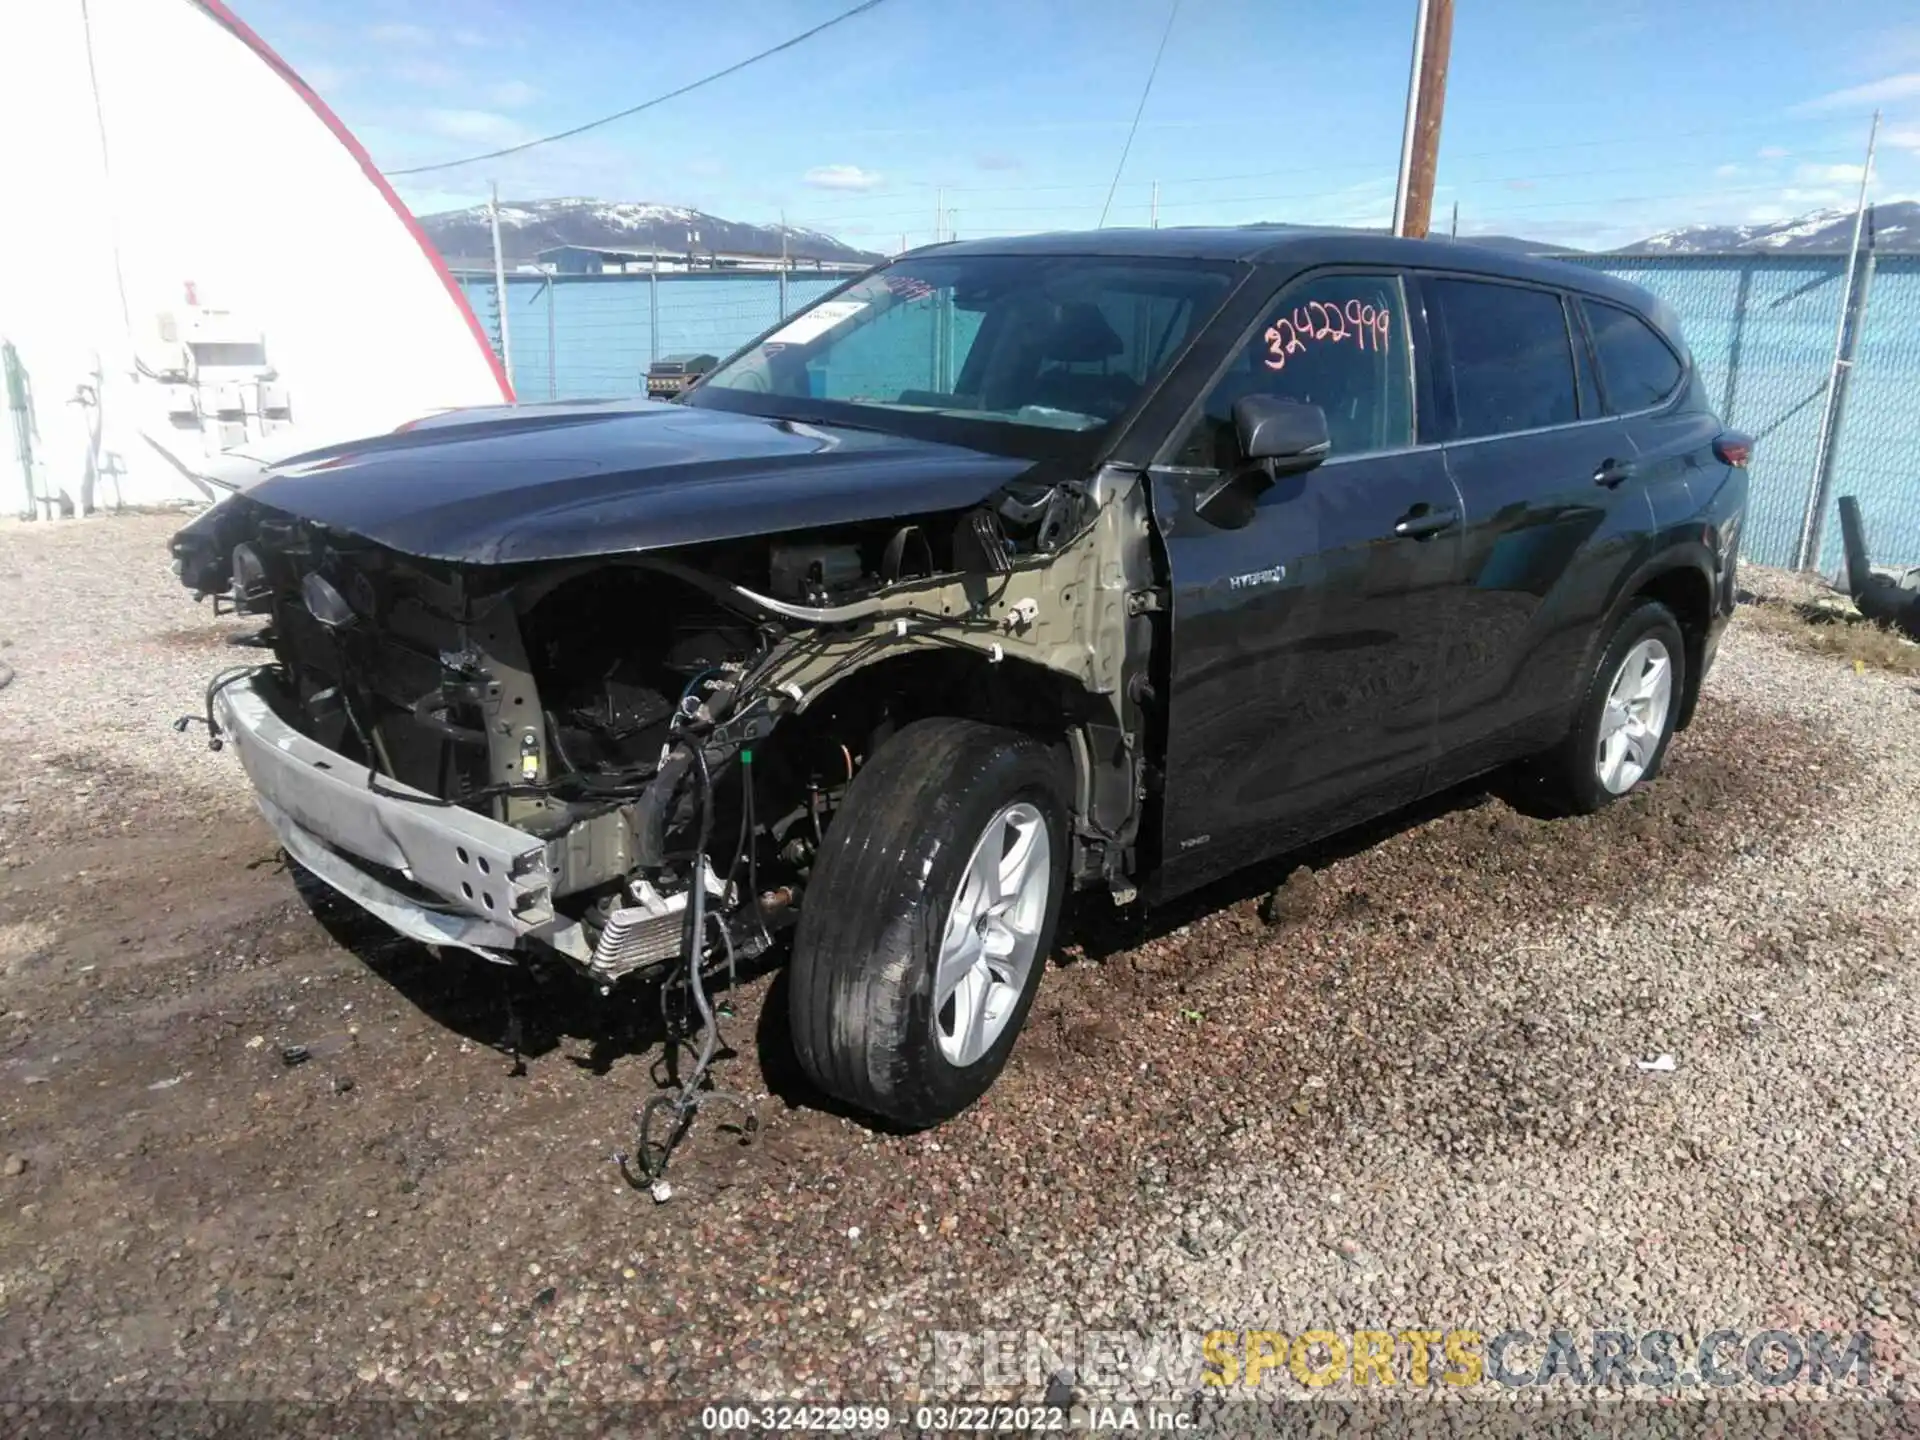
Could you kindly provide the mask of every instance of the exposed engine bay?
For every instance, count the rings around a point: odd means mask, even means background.
[[[1131,598],[1142,585],[1148,532],[1132,474],[1079,483],[1010,485],[978,508],[646,553],[520,565],[474,566],[419,559],[233,496],[181,532],[173,546],[184,584],[266,624],[256,641],[274,660],[215,679],[206,722],[218,734],[217,695],[238,678],[292,731],[365,770],[365,788],[385,803],[473,812],[544,842],[544,864],[504,908],[489,889],[440,883],[404,862],[391,874],[357,854],[339,858],[421,905],[466,910],[562,955],[602,986],[691,957],[735,959],[765,950],[803,904],[811,860],[865,757],[897,727],[925,714],[967,713],[1049,733],[1076,774],[1076,877],[1123,886],[1137,825],[1147,615]],[[450,942],[502,959],[503,946],[450,937]]]

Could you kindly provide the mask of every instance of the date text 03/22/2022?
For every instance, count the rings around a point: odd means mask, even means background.
[[[1197,1421],[1187,1406],[1139,1404],[1095,1404],[1082,1406],[939,1403],[897,1407],[858,1405],[714,1405],[702,1409],[701,1427],[709,1432],[812,1433],[873,1433],[898,1427],[921,1433],[990,1434],[1028,1434],[1038,1431],[1098,1433],[1176,1433],[1191,1429]]]

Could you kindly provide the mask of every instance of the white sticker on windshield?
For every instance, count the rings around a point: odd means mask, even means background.
[[[804,344],[813,340],[869,307],[869,301],[833,301],[821,304],[797,317],[767,338],[766,344]]]

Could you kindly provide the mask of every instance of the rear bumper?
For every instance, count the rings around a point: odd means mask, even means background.
[[[367,769],[308,738],[277,715],[253,678],[226,684],[215,697],[216,718],[248,774],[263,814],[293,858],[333,888],[408,937],[430,944],[456,946],[496,960],[526,941],[537,940],[580,959],[591,953],[578,924],[555,915],[550,868],[545,842],[516,828],[458,807],[442,805],[420,791],[383,779],[382,789],[418,800],[372,792]]]

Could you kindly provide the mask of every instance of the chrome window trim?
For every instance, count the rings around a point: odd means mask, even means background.
[[[1671,395],[1658,404],[1635,411],[1605,415],[1554,425],[1514,431],[1502,431],[1494,434],[1436,443],[1433,448],[1455,448],[1492,442],[1551,434],[1593,426],[1642,418],[1655,414],[1669,407],[1675,397]]]
[[[1670,410],[1684,394],[1694,371],[1691,357],[1677,353],[1657,326],[1629,307],[1568,285],[1558,286],[1532,280],[1445,269],[1396,267],[1390,268],[1335,264],[1300,273],[1271,295],[1261,313],[1301,281],[1332,273],[1374,275],[1393,274],[1405,294],[1406,281],[1425,277],[1472,280],[1552,293],[1567,301],[1602,304],[1629,314],[1652,332],[1681,364],[1680,378],[1672,390],[1653,404],[1636,410],[1581,418],[1559,424],[1444,441],[1422,442],[1354,454],[1330,455],[1316,469],[1395,456],[1556,434],[1604,424],[1645,419]],[[1246,342],[1259,330],[1260,320],[1248,328],[1187,410],[1181,423],[1161,448],[1163,454],[1184,441],[1212,389]],[[1146,467],[1152,473],[1173,476],[1218,476],[1226,472],[1218,467],[1176,466],[1156,459]],[[1409,380],[1413,383],[1413,434],[1418,435],[1418,365],[1426,363],[1427,356],[1417,353],[1408,335]],[[1594,358],[1596,384],[1604,388],[1597,348]]]
[[[1624,414],[1599,416],[1555,425],[1456,440],[1417,443],[1392,449],[1330,456],[1314,469],[1321,470],[1341,465],[1393,456],[1450,449],[1555,434],[1573,430],[1652,416],[1670,407],[1674,397],[1670,396],[1660,404]],[[1226,472],[1218,468],[1190,467],[1156,464],[1150,467],[1156,473],[1171,475],[1215,476]],[[1685,386],[1676,388],[1676,394]]]

